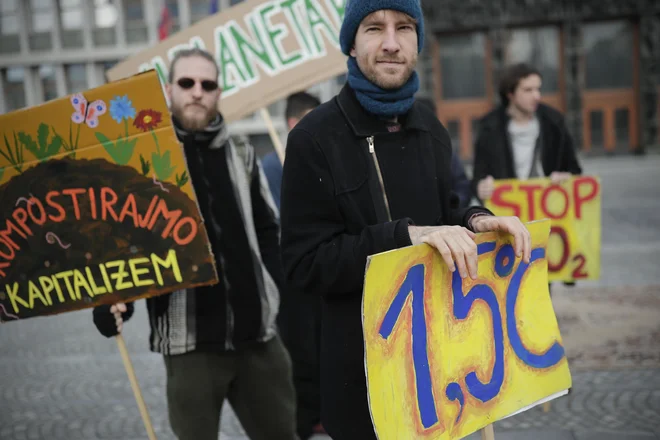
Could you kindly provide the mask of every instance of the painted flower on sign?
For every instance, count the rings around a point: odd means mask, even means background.
[[[112,119],[119,123],[124,119],[134,118],[136,113],[135,108],[133,108],[132,103],[129,99],[127,95],[122,96],[115,96],[115,98],[110,101],[110,112]]]
[[[144,132],[151,130],[157,127],[160,122],[162,122],[162,113],[151,109],[145,109],[140,111],[137,115],[133,124],[137,128],[138,128]]]

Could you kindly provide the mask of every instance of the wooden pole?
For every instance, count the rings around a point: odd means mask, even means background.
[[[493,425],[491,424],[482,429],[481,432],[481,439],[484,440],[493,440],[495,439]]]
[[[279,159],[283,165],[284,159],[284,147],[283,147],[277,132],[272,121],[268,108],[265,107],[260,110],[262,118],[266,124],[272,142]]]
[[[146,406],[144,402],[130,358],[125,342],[121,333],[116,336],[117,342],[127,374],[141,415],[146,429],[149,440],[156,440],[155,432],[154,432]]]
[[[551,403],[549,402],[545,402],[543,405],[543,412],[546,413],[550,412],[551,407]]]

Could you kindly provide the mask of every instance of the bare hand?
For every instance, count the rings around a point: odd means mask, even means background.
[[[514,238],[514,248],[517,258],[523,257],[523,261],[528,264],[531,257],[531,235],[526,227],[518,217],[479,216],[472,219],[472,228],[477,232],[482,232],[499,231],[511,234]]]
[[[476,236],[474,233],[466,228],[458,226],[445,226],[425,227],[409,226],[409,234],[413,245],[424,243],[428,244],[436,248],[451,271],[454,272],[457,265],[460,274],[462,278],[467,278],[468,274],[472,279],[477,279],[477,264],[478,260],[477,247],[475,240]]]
[[[123,325],[123,321],[122,314],[123,313],[127,311],[127,306],[123,303],[117,303],[110,308],[110,312],[114,315],[116,324],[117,326],[117,330],[120,334],[121,333]]]
[[[479,181],[477,188],[477,194],[479,198],[484,201],[488,200],[491,198],[494,191],[494,178],[490,175],[485,178]]]
[[[550,177],[552,184],[559,184],[568,180],[572,177],[572,174],[567,172],[560,172],[556,171],[551,173]]]

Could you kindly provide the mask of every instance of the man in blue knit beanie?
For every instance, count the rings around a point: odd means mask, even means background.
[[[341,48],[348,57],[348,80],[339,95],[318,107],[302,119],[288,135],[281,199],[282,254],[287,282],[304,292],[322,296],[321,365],[321,421],[333,440],[363,440],[376,438],[370,414],[365,374],[361,303],[367,256],[426,242],[436,248],[449,268],[464,278],[476,279],[478,258],[475,240],[477,232],[502,231],[512,234],[517,257],[529,263],[531,248],[529,232],[517,217],[496,217],[483,207],[459,208],[457,197],[451,193],[451,142],[447,131],[432,111],[414,99],[420,83],[414,68],[423,44],[423,18],[419,0],[348,0],[340,36]],[[391,277],[400,277],[407,268],[403,267]],[[414,407],[409,417],[416,417]]]

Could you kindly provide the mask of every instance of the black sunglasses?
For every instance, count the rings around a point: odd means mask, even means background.
[[[217,82],[210,80],[202,80],[201,85],[202,89],[207,92],[211,92],[217,90],[219,86]],[[196,81],[193,79],[184,77],[179,79],[177,83],[181,88],[186,89],[190,89],[195,86]]]

